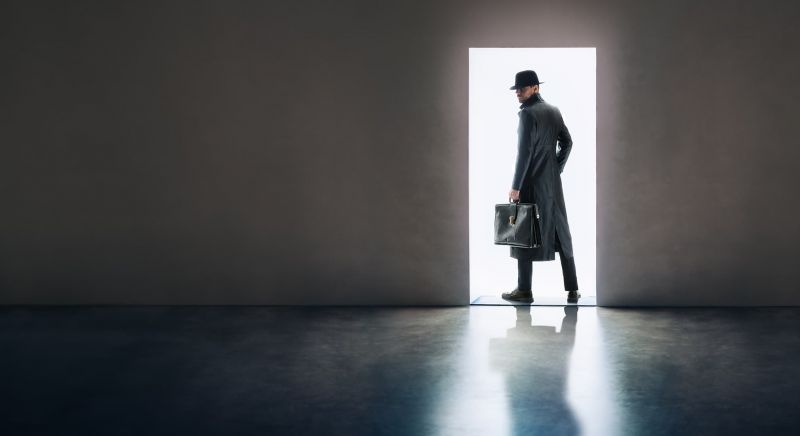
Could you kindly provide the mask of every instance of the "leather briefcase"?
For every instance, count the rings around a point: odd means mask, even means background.
[[[541,236],[541,226],[538,206],[534,203],[521,203],[513,201],[507,204],[496,204],[495,209],[495,219],[494,226],[495,244],[524,248],[531,248],[540,247],[542,243]]]

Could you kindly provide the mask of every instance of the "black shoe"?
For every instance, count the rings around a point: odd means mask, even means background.
[[[534,301],[532,295],[532,291],[521,291],[517,288],[512,291],[513,292],[507,293],[502,293],[502,298],[506,300],[522,302],[527,302],[529,303]]]
[[[570,303],[577,303],[579,298],[581,297],[581,294],[576,290],[574,291],[568,291],[567,302]]]

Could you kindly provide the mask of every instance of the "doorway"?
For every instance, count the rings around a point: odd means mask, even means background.
[[[474,304],[509,304],[500,298],[500,293],[512,291],[517,285],[517,261],[510,257],[509,246],[495,245],[493,237],[494,205],[507,202],[517,153],[517,131],[519,104],[513,91],[509,89],[518,71],[534,69],[542,83],[540,93],[544,100],[559,108],[573,139],[573,147],[561,177],[574,251],[579,288],[582,295],[581,305],[594,304],[596,293],[596,50],[592,47],[575,48],[469,48],[469,233],[470,301]],[[558,252],[554,262],[533,262],[533,282],[534,305],[563,304],[566,300]]]

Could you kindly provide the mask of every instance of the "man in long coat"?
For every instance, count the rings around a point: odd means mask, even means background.
[[[503,293],[502,298],[514,301],[532,302],[532,261],[555,261],[555,252],[558,251],[563,273],[565,289],[568,293],[568,302],[577,302],[579,296],[573,250],[560,175],[563,170],[572,147],[572,140],[558,108],[544,101],[539,93],[539,82],[537,74],[532,69],[517,73],[513,87],[520,103],[518,138],[518,153],[509,198],[523,203],[536,203],[539,207],[542,239],[541,246],[533,248],[510,247],[511,257],[516,258],[518,263],[518,287],[510,293]]]

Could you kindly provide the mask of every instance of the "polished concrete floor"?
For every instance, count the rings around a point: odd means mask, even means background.
[[[317,435],[680,435],[797,434],[800,420],[800,308],[721,309],[621,309],[582,307],[483,306],[440,308],[308,307],[0,307],[0,432],[5,435],[196,435],[200,434]]]

